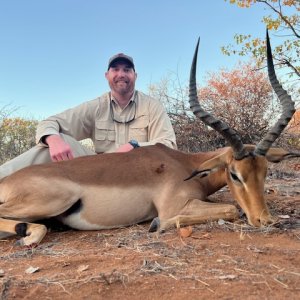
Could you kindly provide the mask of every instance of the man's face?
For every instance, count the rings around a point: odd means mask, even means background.
[[[133,93],[137,76],[137,75],[133,69],[133,68],[124,62],[118,62],[114,64],[113,64],[105,74],[106,78],[107,79],[112,92],[122,95]]]

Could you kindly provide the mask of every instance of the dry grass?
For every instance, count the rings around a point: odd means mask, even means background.
[[[192,234],[184,239],[176,227],[161,235],[148,233],[148,223],[119,229],[95,232],[73,231],[74,230],[60,232],[53,230],[47,235],[44,242],[35,249],[27,249],[19,248],[14,245],[15,238],[8,238],[0,243],[1,268],[5,272],[0,279],[0,299],[26,298],[79,299],[87,298],[128,299],[161,299],[208,298],[213,297],[220,298],[241,297],[241,291],[262,299],[292,299],[299,290],[299,249],[298,245],[300,237],[299,226],[299,200],[296,193],[300,188],[300,183],[297,177],[287,177],[284,181],[271,178],[267,180],[267,200],[272,213],[276,215],[290,216],[286,219],[279,219],[277,223],[263,228],[254,228],[248,225],[244,216],[237,222],[210,222],[193,226]],[[226,187],[213,196],[211,200],[218,202],[234,203]],[[281,186],[289,185],[295,195],[282,196]],[[30,266],[39,267],[38,271],[29,275],[24,272]]]

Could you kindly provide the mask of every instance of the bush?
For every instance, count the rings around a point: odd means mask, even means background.
[[[34,120],[28,120],[16,117],[17,118],[11,118],[5,117],[0,120],[0,165],[7,161],[21,154],[31,148],[35,145],[35,134],[38,121]]]

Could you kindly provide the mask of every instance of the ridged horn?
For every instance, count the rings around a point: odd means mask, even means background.
[[[267,152],[273,143],[280,135],[291,119],[295,111],[295,104],[292,100],[290,95],[283,89],[278,80],[276,76],[273,62],[272,53],[269,37],[268,30],[267,30],[266,34],[267,52],[267,56],[268,74],[271,85],[273,89],[278,97],[282,107],[282,113],[276,124],[271,128],[263,139],[259,142],[254,151],[254,153],[258,155],[265,156]]]
[[[196,80],[196,70],[198,50],[199,46],[200,39],[199,37],[196,47],[193,59],[190,73],[189,92],[189,99],[190,107],[195,116],[201,119],[204,123],[212,128],[221,134],[228,142],[232,148],[234,153],[234,158],[238,160],[242,159],[248,154],[244,147],[240,137],[235,130],[231,129],[227,124],[211,115],[211,114],[204,110],[202,108],[199,103],[197,95]]]

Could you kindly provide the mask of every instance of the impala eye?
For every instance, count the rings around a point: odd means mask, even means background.
[[[231,172],[230,173],[231,179],[234,181],[241,182],[237,175],[235,173]]]

